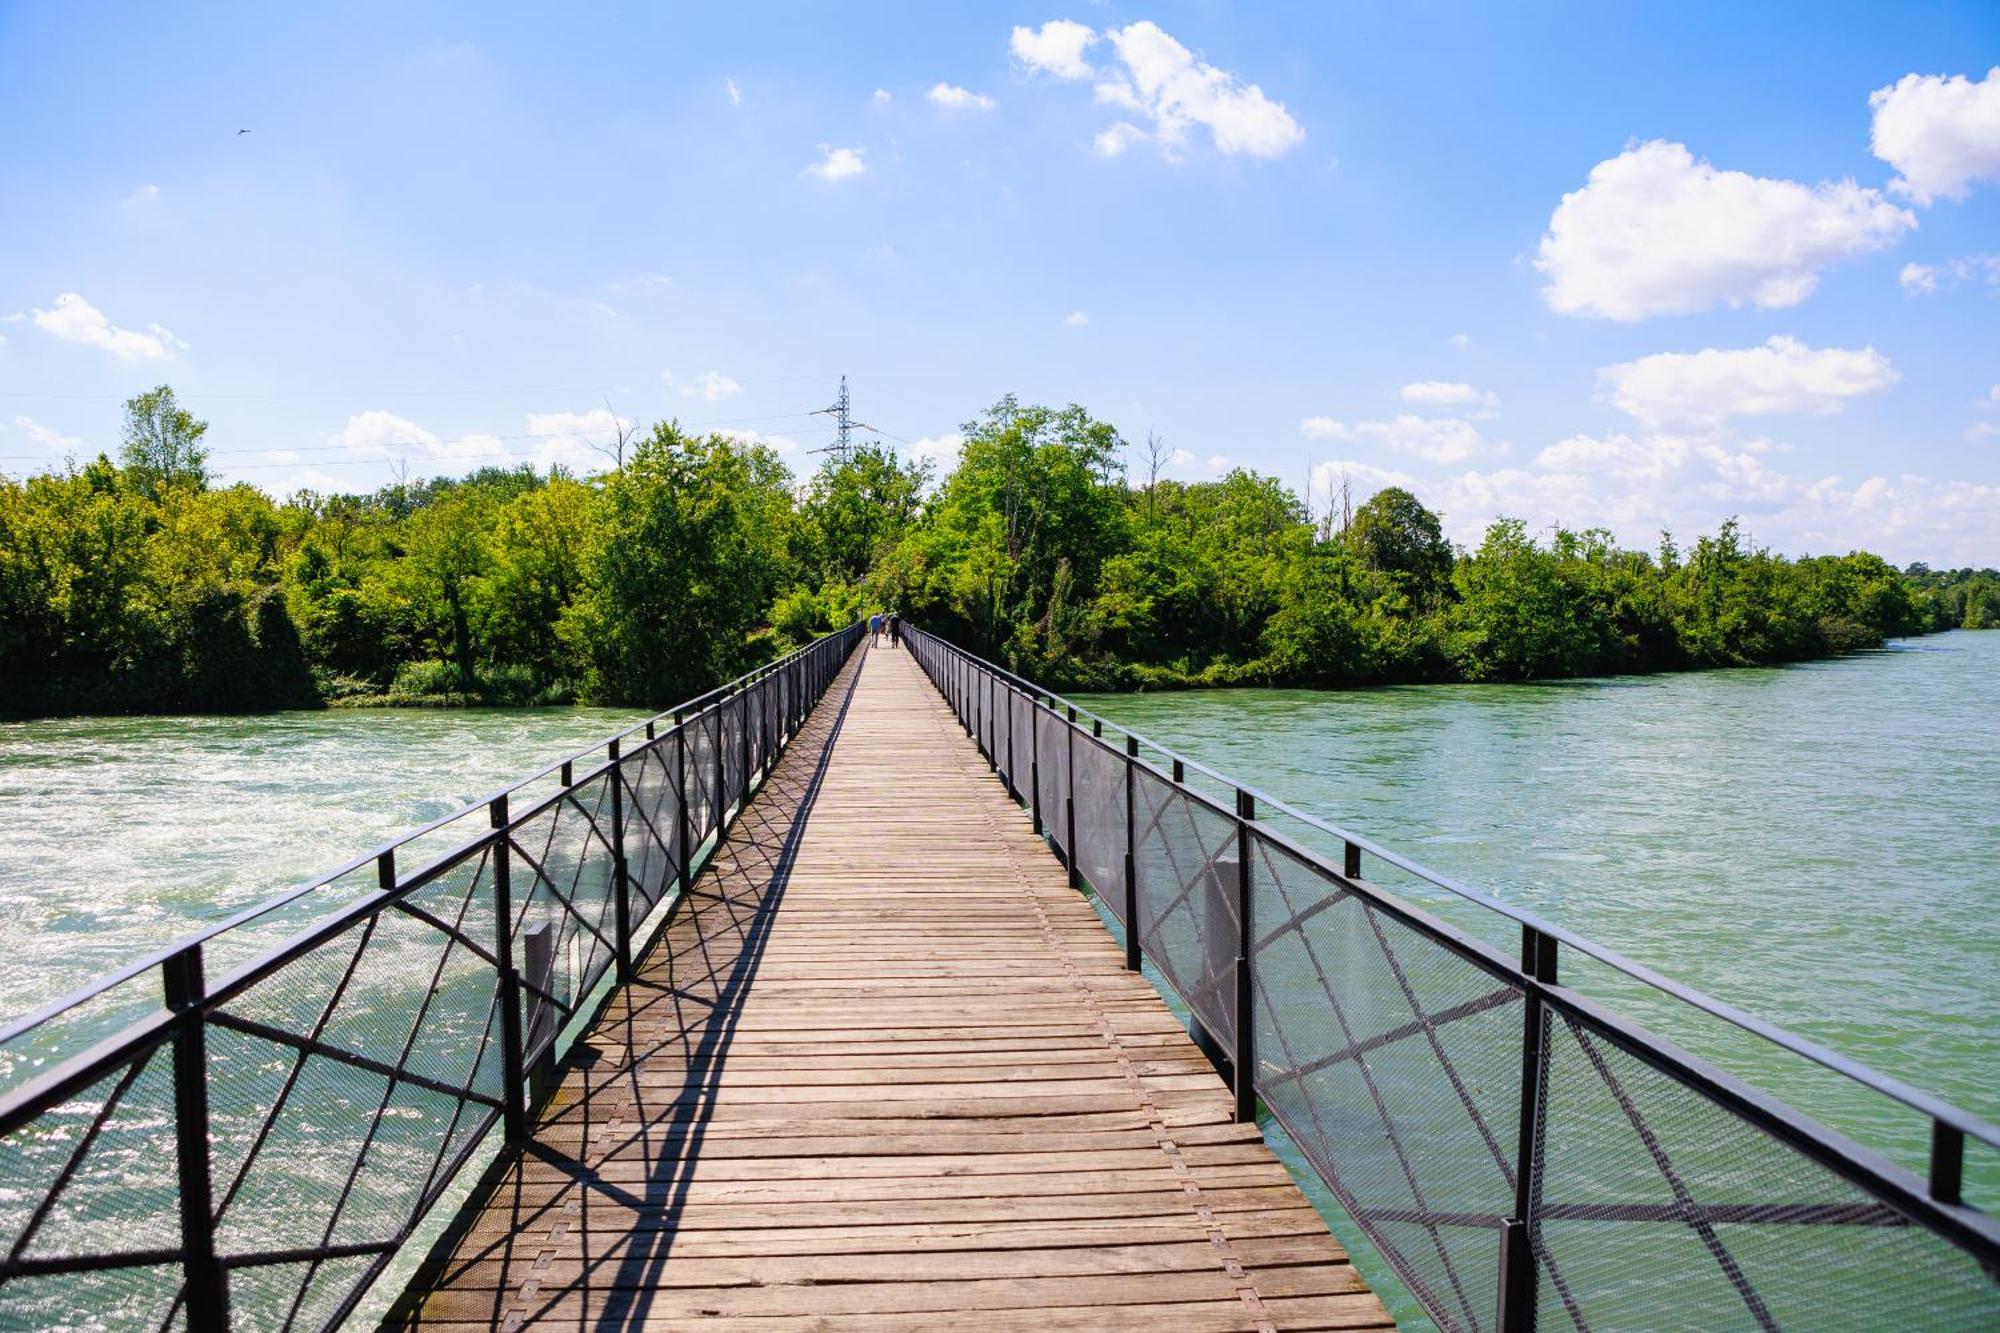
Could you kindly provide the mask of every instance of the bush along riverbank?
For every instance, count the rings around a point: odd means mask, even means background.
[[[2000,625],[2000,572],[1893,567],[1869,553],[1789,559],[1746,542],[1733,521],[1685,545],[1664,534],[1652,551],[1623,549],[1607,533],[1493,524],[1475,548],[1455,549],[1420,498],[1396,487],[1312,511],[1276,479],[1242,469],[1204,484],[1160,479],[1158,443],[1138,452],[1084,409],[1025,406],[1008,397],[965,426],[961,462],[941,481],[928,463],[865,444],[798,483],[768,447],[658,424],[598,476],[494,468],[352,494],[298,493],[280,502],[249,486],[212,484],[201,423],[163,386],[128,403],[124,452],[19,480],[0,478],[0,713],[241,711],[313,706],[671,705],[873,609],[888,608],[1051,687],[1117,689],[1254,685],[1346,686],[1411,681],[1504,681],[1790,662],[1867,649],[1895,636]]]

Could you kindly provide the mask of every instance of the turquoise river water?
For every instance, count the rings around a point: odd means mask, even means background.
[[[1093,697],[1077,701],[1202,761],[1824,1044],[1994,1119],[2000,1111],[2000,634],[1953,633],[1839,661],[1790,668],[1518,686],[1413,687],[1336,693],[1264,690]],[[500,711],[334,711],[245,718],[100,718],[0,724],[0,947],[10,966],[0,1020],[47,1002],[127,960],[344,860],[636,720],[622,711],[564,709]],[[1565,978],[1856,1137],[1920,1168],[1926,1126],[1872,1096],[1617,981],[1565,966]],[[1476,909],[1389,877],[1384,881],[1512,951],[1511,935]],[[1967,1164],[1973,1184],[1993,1185],[2000,1171],[1976,1155]]]

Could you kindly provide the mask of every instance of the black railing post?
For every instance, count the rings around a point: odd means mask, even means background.
[[[752,748],[750,738],[751,733],[748,686],[737,694],[739,718],[739,790],[737,794],[739,811],[746,806],[750,789]]]
[[[1361,849],[1352,842],[1343,842],[1343,873],[1349,880],[1361,879]]]
[[[1076,712],[1074,706],[1067,706],[1065,733],[1065,766],[1066,788],[1064,800],[1064,859],[1070,887],[1079,890],[1082,885],[1076,854],[1076,822],[1074,809]]]
[[[1138,748],[1138,739],[1128,734],[1125,739],[1125,755],[1124,774],[1126,819],[1123,876],[1125,929],[1125,965],[1128,971],[1140,972],[1142,963],[1141,939],[1137,908],[1138,898],[1136,875],[1136,771]]]
[[[616,975],[620,985],[629,982],[632,976],[632,926],[630,906],[629,871],[624,838],[624,781],[620,738],[612,738],[606,745],[610,766],[607,771],[611,784],[611,840],[612,844]]]
[[[1499,1292],[1498,1333],[1530,1333],[1536,1323],[1533,1293],[1535,1273],[1528,1225],[1518,1217],[1502,1218],[1499,1248]]]
[[[1929,1177],[1929,1190],[1931,1197],[1941,1203],[1955,1205],[1962,1203],[1962,1180],[1965,1137],[1963,1131],[1940,1120],[1933,1120]]]
[[[1256,1107],[1254,1034],[1255,1030],[1252,968],[1254,953],[1252,850],[1252,825],[1256,817],[1254,796],[1239,787],[1236,793],[1237,836],[1237,882],[1238,947],[1235,962],[1235,1048],[1233,1064],[1236,1121],[1254,1124]]]
[[[503,1120],[506,1143],[518,1147],[526,1142],[528,1125],[524,1097],[524,1054],[519,977],[514,961],[508,799],[504,793],[490,801],[491,845],[499,997],[503,1070]]]
[[[1546,1048],[1547,1011],[1538,990],[1532,984],[1524,991],[1524,1007],[1515,1201],[1513,1215],[1502,1222],[1497,1326],[1501,1333],[1533,1333],[1536,1324],[1537,1270],[1533,1254],[1534,1219],[1540,1203],[1543,1145],[1539,1130],[1547,1089],[1548,1052]],[[1522,928],[1522,971],[1533,980],[1553,985],[1558,979],[1557,940],[1525,924]],[[1350,858],[1358,861],[1358,850],[1349,845]]]
[[[1185,768],[1184,761],[1180,756],[1175,756],[1172,761],[1172,780],[1177,786],[1185,783]]]
[[[172,1057],[182,1253],[187,1319],[189,1329],[226,1329],[229,1325],[227,1272],[216,1255],[212,1193],[209,1103],[203,1001],[205,993],[201,945],[195,944],[167,958],[162,966],[165,1005],[179,1016],[172,1045]]]

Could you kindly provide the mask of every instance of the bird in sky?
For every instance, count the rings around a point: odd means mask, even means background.
[[[238,136],[250,133],[250,129],[244,129],[240,128],[237,132]]]

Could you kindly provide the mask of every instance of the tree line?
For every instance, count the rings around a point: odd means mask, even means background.
[[[1128,477],[1120,435],[1079,407],[1022,406],[1009,396],[966,425],[960,465],[940,482],[928,464],[870,444],[829,460],[800,485],[768,446],[657,425],[600,475],[487,467],[460,478],[395,483],[366,494],[299,493],[279,503],[250,485],[211,485],[201,423],[163,386],[128,402],[123,452],[0,484],[0,709],[12,714],[252,710],[348,703],[602,703],[663,708],[874,609],[890,608],[1028,676],[1062,687],[1497,681],[1799,661],[1854,651],[1903,635],[2000,624],[2000,572],[1895,568],[1867,553],[1790,560],[1745,542],[1733,520],[1685,548],[1664,536],[1656,552],[1622,550],[1603,530],[1530,532],[1518,520],[1497,521],[1475,550],[1453,549],[1434,514],[1409,492],[1390,487],[1351,511],[1317,518],[1279,481],[1244,469],[1202,484]]]

